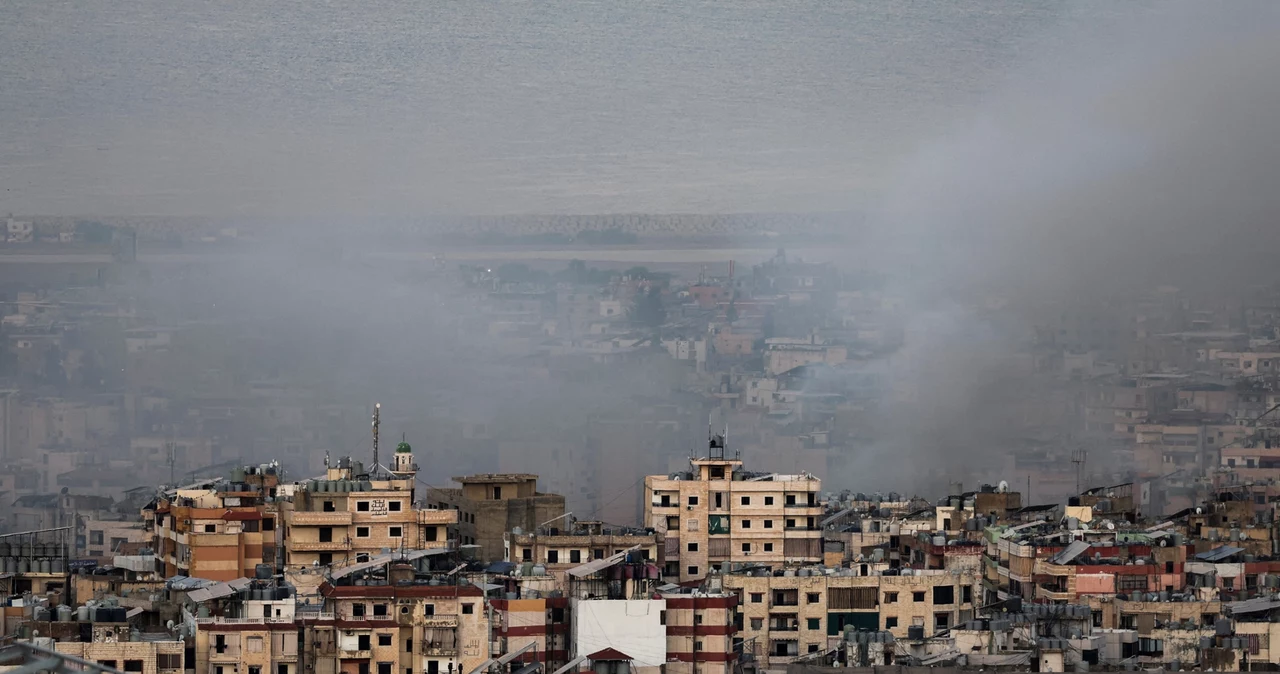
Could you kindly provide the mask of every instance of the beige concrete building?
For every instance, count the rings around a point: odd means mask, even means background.
[[[571,523],[566,529],[553,535],[545,526],[542,531],[525,533],[508,532],[505,542],[505,559],[511,562],[532,562],[545,565],[550,571],[560,571],[592,560],[601,559],[638,546],[637,552],[640,558],[658,562],[663,551],[664,537],[660,534],[632,528],[612,528],[601,522],[580,521]]]
[[[461,545],[479,545],[478,556],[484,561],[504,560],[505,534],[518,527],[526,531],[535,531],[542,526],[554,524],[566,514],[564,496],[537,492],[537,474],[481,474],[454,478],[462,488],[433,488],[428,491],[427,502],[443,511],[456,511]]]
[[[181,674],[184,670],[184,642],[178,640],[172,641],[114,641],[108,642],[95,641],[90,643],[63,641],[57,642],[54,647],[58,652],[98,663],[125,672],[145,674]]]
[[[783,666],[800,656],[827,650],[829,640],[839,641],[846,626],[869,630],[887,630],[900,639],[907,637],[909,627],[921,627],[928,636],[972,619],[981,597],[981,572],[976,570],[940,571],[905,570],[912,575],[854,575],[854,569],[806,568],[781,575],[733,573],[723,576],[724,590],[739,595],[740,635],[765,668]]]
[[[823,559],[821,520],[824,511],[819,500],[820,480],[809,474],[756,474],[745,471],[741,460],[723,458],[723,439],[718,436],[711,441],[717,458],[692,459],[690,472],[667,475],[650,475],[645,478],[644,524],[664,535],[665,576],[683,582],[702,578],[711,570],[728,570],[730,562],[778,566],[820,563]]]
[[[328,468],[325,480],[312,480],[299,486],[283,505],[285,568],[295,569],[316,565],[341,564],[358,561],[385,550],[442,548],[449,544],[449,527],[458,521],[457,511],[415,508],[416,467],[410,445],[403,442],[397,446],[390,471],[366,471],[360,462],[345,458]]]

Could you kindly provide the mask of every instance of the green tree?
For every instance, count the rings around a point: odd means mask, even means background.
[[[633,319],[638,322],[656,330],[665,322],[666,312],[663,302],[661,291],[658,287],[652,286],[637,296],[633,308]]]

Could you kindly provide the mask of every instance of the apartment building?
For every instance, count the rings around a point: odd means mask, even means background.
[[[505,543],[506,562],[533,562],[545,565],[549,571],[560,571],[593,560],[598,560],[634,548],[638,558],[658,562],[664,550],[664,537],[659,533],[633,528],[611,527],[598,521],[578,521],[567,524],[564,529],[543,528],[536,532],[508,532]]]
[[[646,476],[643,524],[664,535],[664,574],[683,583],[701,578],[714,570],[727,570],[731,562],[770,565],[814,564],[822,562],[822,506],[819,500],[820,480],[809,474],[752,473],[744,470],[741,460],[724,458],[723,436],[712,436],[711,457],[690,460],[691,471],[667,475]]]
[[[347,574],[335,574],[334,583],[321,585],[325,611],[311,625],[305,650],[316,674],[398,674],[402,672],[430,674],[471,671],[490,658],[490,623],[481,589],[473,585],[446,585],[415,578],[415,569],[410,565],[393,563],[385,576],[376,577],[384,563],[363,570],[359,565]]]
[[[181,640],[163,641],[136,641],[120,640],[118,634],[107,640],[95,640],[91,642],[59,641],[54,644],[55,650],[61,653],[93,662],[121,671],[142,674],[183,674],[185,643]],[[120,634],[128,635],[128,630],[119,630]]]
[[[394,452],[390,471],[366,470],[362,463],[346,457],[327,469],[325,480],[312,480],[297,486],[291,498],[283,502],[285,567],[290,569],[362,561],[385,550],[445,548],[449,543],[449,527],[458,523],[457,511],[417,508],[415,504],[416,467],[410,444],[401,441]]]
[[[459,542],[463,545],[477,545],[479,558],[488,561],[502,560],[505,556],[505,534],[518,527],[526,531],[536,531],[539,527],[553,523],[566,515],[565,498],[561,495],[537,492],[537,474],[480,474],[470,476],[453,478],[462,488],[433,488],[428,491],[426,502],[442,511],[454,510],[458,519]]]
[[[158,572],[167,578],[179,575],[223,581],[254,576],[257,564],[276,564],[276,507],[273,502],[278,483],[278,472],[274,464],[234,470],[230,481],[218,480],[195,486],[167,491],[142,517],[152,523],[152,537]]]
[[[201,614],[209,611],[208,603],[217,604],[218,615],[202,615],[195,618],[196,628],[193,641],[195,674],[299,674],[303,671],[300,658],[299,635],[303,622],[298,620],[293,588],[260,581],[242,581],[237,590],[223,584],[194,591],[188,596],[201,605]],[[217,601],[223,596],[230,596],[229,600]]]
[[[629,670],[639,673],[698,674],[728,674],[736,670],[738,658],[734,609],[737,605],[737,596],[716,589],[659,591],[661,581],[656,567],[629,554],[621,553],[572,568],[567,573],[571,659],[584,659],[594,671]]]
[[[828,638],[838,638],[847,627],[872,631],[883,630],[905,639],[911,628],[921,628],[927,636],[944,631],[974,618],[981,601],[981,572],[976,569],[937,570],[902,570],[900,575],[857,575],[856,569],[804,568],[782,572],[758,571],[726,574],[723,578],[724,591],[738,594],[738,624],[746,653],[753,653],[764,668],[783,666],[802,656],[827,650]]]

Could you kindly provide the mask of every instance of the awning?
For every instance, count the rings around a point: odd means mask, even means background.
[[[633,552],[639,549],[641,545],[637,545],[607,557],[600,559],[593,560],[585,564],[572,568],[567,571],[568,574],[579,578],[589,576],[622,562],[626,557],[628,553]]]
[[[423,550],[406,551],[402,556],[399,552],[380,555],[371,558],[368,562],[358,563],[344,568],[334,572],[331,577],[334,581],[360,571],[374,568],[395,561],[412,561],[424,557],[448,553],[448,549],[443,547]]]
[[[1198,560],[1212,562],[1220,561],[1238,553],[1244,552],[1244,548],[1234,546],[1224,545],[1213,550],[1197,554],[1195,557]]]
[[[1061,551],[1048,560],[1052,564],[1063,565],[1068,564],[1076,559],[1081,554],[1090,548],[1091,544],[1086,541],[1074,541]]]

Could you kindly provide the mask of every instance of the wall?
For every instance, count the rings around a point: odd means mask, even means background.
[[[666,604],[665,600],[574,600],[572,614],[574,655],[586,655],[611,647],[630,656],[637,667],[660,667],[666,663],[666,627],[661,623]]]

